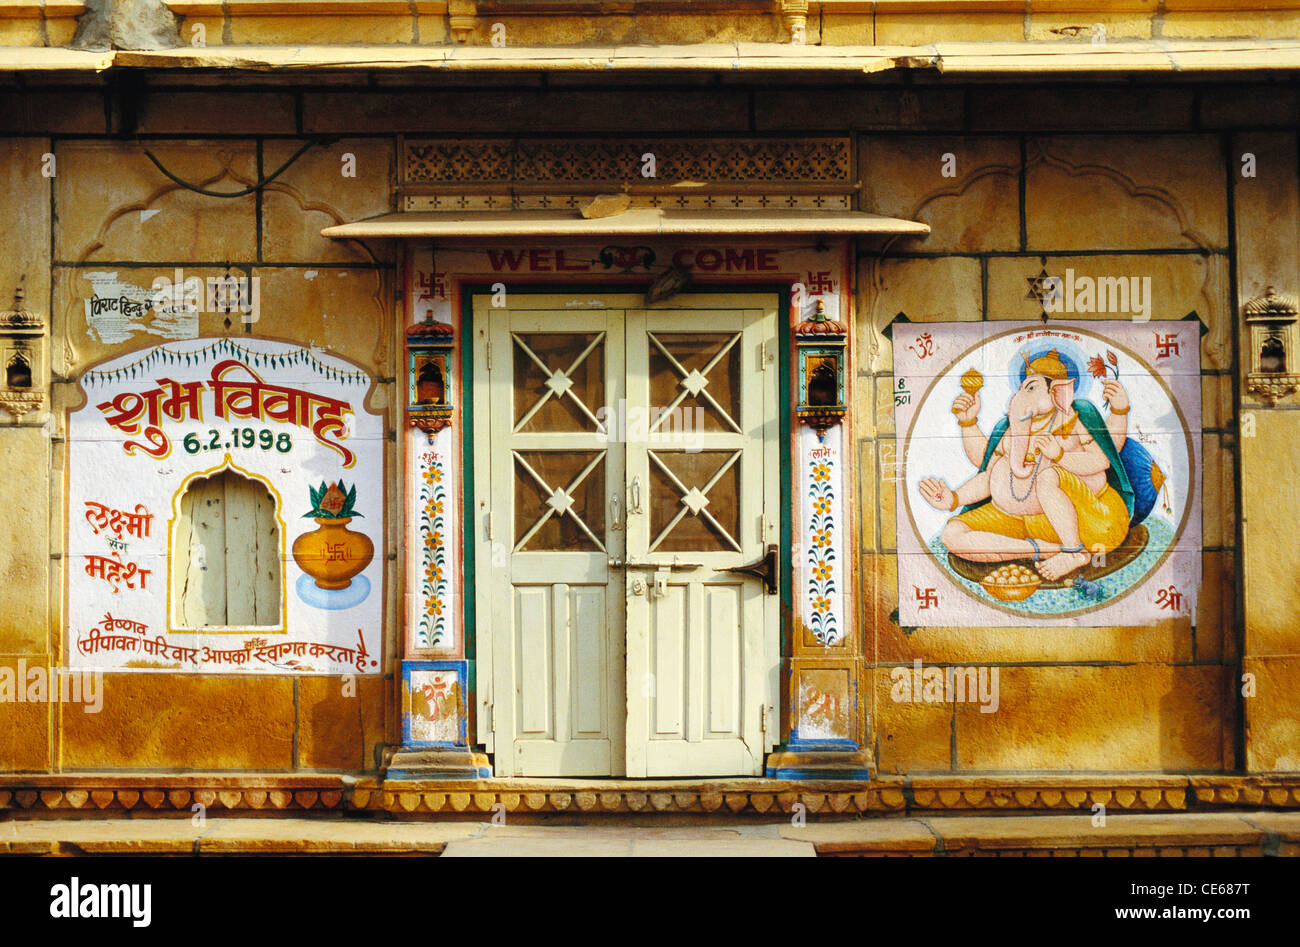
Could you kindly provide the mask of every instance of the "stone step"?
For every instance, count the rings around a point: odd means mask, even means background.
[[[1109,815],[1102,826],[1090,815],[999,815],[921,818],[872,818],[849,821],[819,821],[811,815],[803,825],[788,821],[760,824],[738,819],[729,825],[495,825],[489,820],[407,822],[295,817],[267,818],[211,817],[196,826],[189,812],[171,818],[83,820],[16,820],[0,823],[0,854],[61,855],[300,853],[341,855],[552,856],[642,857],[653,856],[1103,856],[1300,856],[1300,813],[1245,810],[1236,812]]]

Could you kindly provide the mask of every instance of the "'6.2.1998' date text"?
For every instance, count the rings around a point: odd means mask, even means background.
[[[192,454],[209,451],[256,448],[265,451],[275,450],[281,453],[289,453],[292,449],[292,440],[288,432],[284,432],[277,435],[268,429],[255,430],[249,427],[236,427],[224,432],[214,429],[209,430],[206,437],[193,433],[187,435],[182,442],[187,453]]]

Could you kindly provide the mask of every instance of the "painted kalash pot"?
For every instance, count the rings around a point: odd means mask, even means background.
[[[361,573],[373,559],[375,545],[367,535],[347,529],[352,517],[363,515],[355,512],[356,486],[347,489],[341,480],[332,484],[322,483],[319,488],[309,488],[312,507],[304,516],[313,518],[318,525],[316,530],[301,535],[293,542],[292,555],[304,574],[297,583],[297,592],[304,601],[317,607],[335,609],[351,607],[365,599],[369,592],[369,582]]]

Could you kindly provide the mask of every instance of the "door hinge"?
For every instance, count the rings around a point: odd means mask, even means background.
[[[767,718],[767,708],[766,704],[760,704],[760,727],[761,733],[765,742],[768,727]]]
[[[768,359],[767,349],[769,348],[766,340],[762,340],[760,343],[760,358],[759,371],[766,371]]]
[[[489,716],[491,729],[494,735],[495,735],[497,728],[495,708],[495,703],[491,703],[489,706]]]
[[[485,343],[485,370],[491,371],[492,367],[492,346],[490,341]]]
[[[492,510],[488,510],[486,514],[486,537],[488,541],[494,541],[494,518]]]

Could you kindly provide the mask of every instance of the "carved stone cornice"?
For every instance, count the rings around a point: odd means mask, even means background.
[[[16,421],[20,421],[28,412],[41,409],[44,403],[44,393],[40,391],[20,391],[0,389],[0,407],[9,413]]]
[[[1300,809],[1300,775],[1263,777],[1232,775],[1190,776],[1115,776],[882,777],[868,781],[800,781],[769,779],[681,780],[639,780],[446,779],[386,781],[376,777],[222,775],[214,777],[92,775],[0,776],[0,810],[23,810],[29,814],[104,811],[163,816],[186,813],[197,803],[213,812],[322,813],[332,811],[360,811],[405,816],[483,818],[500,811],[524,816],[563,813],[576,816],[677,815],[784,819],[798,811],[827,818],[867,815],[961,813],[1092,813],[1097,804],[1112,812],[1151,813],[1212,810],[1245,806],[1286,810]]]
[[[1270,406],[1274,406],[1289,396],[1300,392],[1300,375],[1289,374],[1249,373],[1246,380],[1246,392],[1263,400]]]

